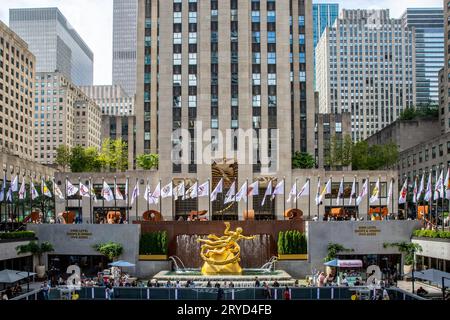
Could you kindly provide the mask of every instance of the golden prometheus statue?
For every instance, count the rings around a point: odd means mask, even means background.
[[[239,227],[234,231],[230,231],[230,223],[225,221],[226,228],[224,232],[224,236],[220,237],[213,234],[208,235],[207,239],[197,239],[198,242],[202,243],[200,255],[205,262],[201,270],[202,274],[206,275],[225,274],[242,274],[242,269],[239,264],[240,258],[240,247],[237,242],[242,239],[247,240],[251,240],[255,238],[255,236],[246,236],[242,235],[243,230]]]

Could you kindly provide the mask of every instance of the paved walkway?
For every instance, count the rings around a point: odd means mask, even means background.
[[[442,290],[436,286],[432,286],[428,284],[416,280],[414,284],[414,288],[416,292],[419,287],[420,287],[424,288],[427,292],[428,290],[428,295],[433,296],[442,296]],[[412,291],[412,282],[410,281],[398,281],[397,285],[398,287],[399,288],[411,293]]]

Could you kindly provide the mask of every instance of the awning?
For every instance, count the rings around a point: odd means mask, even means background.
[[[360,268],[364,265],[363,264],[361,260],[343,260],[335,259],[324,263],[324,265],[332,267],[349,268]]]
[[[414,271],[414,278],[426,281],[428,281],[436,285],[441,286],[442,286],[442,280],[444,277],[444,284],[446,287],[450,287],[450,273],[449,273],[434,269],[427,269],[429,270],[418,271]],[[407,276],[405,277],[412,278],[412,272],[411,272],[405,275]]]
[[[28,277],[37,274],[30,272],[30,273],[22,271],[12,270],[6,269],[1,271],[0,272],[0,283],[7,283],[12,284],[10,283],[15,283]]]

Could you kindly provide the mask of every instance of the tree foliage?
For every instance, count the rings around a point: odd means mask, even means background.
[[[397,247],[399,252],[404,254],[405,260],[405,265],[412,265],[414,262],[414,256],[416,252],[421,252],[422,248],[419,244],[415,243],[404,242],[400,242],[398,243],[384,243],[383,246],[384,248],[393,247]]]
[[[375,145],[369,146],[368,141],[362,141],[357,143],[353,146],[352,155],[352,166],[353,170],[375,170],[388,168],[392,166],[397,162],[399,157],[398,147],[395,143],[390,143],[383,145]]]
[[[136,160],[137,166],[145,170],[157,169],[159,164],[159,155],[157,154],[141,154],[136,157]]]
[[[315,166],[315,160],[313,156],[308,153],[296,151],[293,155],[292,158],[292,168],[295,169],[307,169],[314,168]]]
[[[428,105],[419,106],[410,108],[407,108],[402,111],[399,117],[400,120],[413,120],[419,118],[438,118],[439,116],[439,109],[437,105],[428,104]]]
[[[339,244],[335,243],[329,243],[327,247],[327,255],[324,259],[325,263],[326,262],[333,260],[337,258],[337,254],[341,252],[350,252],[354,251],[354,249],[346,248],[343,246]]]
[[[39,265],[41,265],[42,255],[45,253],[54,251],[53,245],[52,244],[48,242],[44,242],[39,245],[36,241],[30,241],[29,243],[24,245],[20,245],[16,247],[17,254],[23,254],[30,253],[37,256],[39,261]]]
[[[142,234],[140,239],[139,248],[139,253],[143,255],[154,254],[167,254],[167,231],[159,231],[157,232],[153,232]]]
[[[70,147],[66,145],[61,145],[57,147],[56,152],[56,156],[55,163],[61,166],[66,170],[70,163],[71,155],[72,155]]]
[[[125,171],[128,167],[128,148],[127,143],[122,140],[121,138],[113,140],[108,138],[103,141],[100,153],[99,154],[99,161],[102,167],[110,170]]]
[[[111,260],[113,260],[119,257],[123,252],[123,247],[121,244],[113,242],[108,242],[106,243],[105,243],[94,245],[94,249],[98,252],[107,257]]]

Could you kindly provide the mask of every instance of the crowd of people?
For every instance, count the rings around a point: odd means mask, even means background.
[[[5,289],[1,294],[1,300],[8,300],[19,295],[23,293],[23,291],[22,286],[18,283],[17,282],[14,286],[10,286]]]

